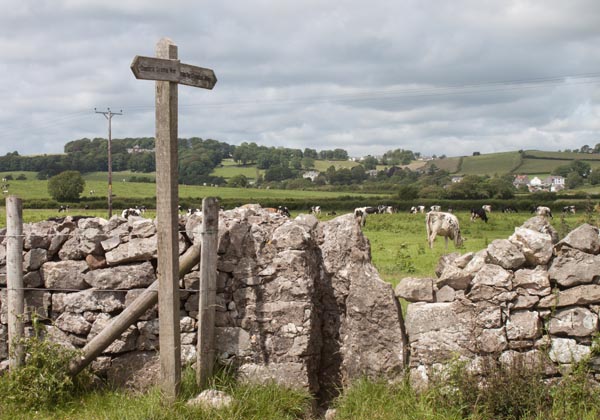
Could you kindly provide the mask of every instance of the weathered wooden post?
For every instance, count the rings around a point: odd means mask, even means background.
[[[23,270],[23,237],[22,214],[22,200],[14,196],[8,196],[6,201],[7,243],[6,257],[8,300],[8,334],[9,356],[9,367],[13,369],[23,364],[25,355],[22,340],[24,329],[23,319],[24,309]]]
[[[218,231],[218,213],[219,209],[217,199],[212,197],[203,198],[203,214],[202,225],[199,294],[197,351],[196,381],[200,387],[204,387],[212,374],[215,357],[214,332],[215,320],[217,261]]]
[[[131,68],[136,78],[156,81],[156,139],[155,143],[157,199],[157,218],[159,302],[159,337],[161,372],[161,387],[164,394],[169,400],[174,400],[177,395],[181,379],[181,352],[179,324],[178,255],[178,157],[177,144],[178,122],[178,83],[210,89],[215,85],[216,79],[212,70],[184,64],[177,59],[177,47],[170,39],[164,38],[157,43],[156,50],[157,57],[146,57],[136,56],[131,64]]]

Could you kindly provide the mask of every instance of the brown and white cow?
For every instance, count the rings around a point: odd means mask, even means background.
[[[431,250],[436,236],[443,236],[445,239],[445,247],[448,248],[448,238],[454,241],[455,247],[459,247],[462,246],[463,240],[460,231],[459,223],[457,217],[453,214],[442,212],[436,212],[432,211],[427,213],[426,218],[427,239]]]

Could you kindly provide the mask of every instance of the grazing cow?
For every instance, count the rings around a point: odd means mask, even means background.
[[[490,205],[483,205],[482,208],[485,212],[490,213],[492,212],[492,206]]]
[[[431,211],[436,212],[441,212],[441,206],[437,205],[432,205],[430,208]]]
[[[502,208],[502,212],[505,213],[518,213],[517,209],[515,207],[509,206],[505,206]]]
[[[473,221],[478,218],[480,218],[486,223],[488,222],[488,218],[486,212],[483,208],[479,209],[480,208],[471,208],[471,216],[470,220]]]
[[[384,205],[380,205],[376,208],[378,209],[378,214],[392,214],[394,213],[394,209],[392,206]]]
[[[336,211],[329,211],[331,212],[327,212],[328,217],[329,216],[332,216],[337,215]]]
[[[200,215],[202,214],[202,210],[197,208],[188,208],[187,211],[187,215]]]
[[[68,212],[69,208],[70,209],[69,205],[60,205],[58,209],[58,212]]]
[[[411,207],[410,213],[414,214],[419,213],[424,213],[425,211],[425,206],[421,205],[417,205],[419,206],[415,206]]]
[[[445,237],[445,248],[448,249],[448,238],[454,241],[455,247],[459,247],[462,246],[463,240],[460,231],[459,223],[457,217],[453,214],[442,212],[432,212],[427,212],[426,219],[427,238],[430,248],[433,249],[433,243],[437,235]]]
[[[553,216],[550,208],[545,206],[537,206],[535,210],[535,213],[540,216],[548,217],[553,218]]]
[[[366,208],[356,208],[354,211],[354,217],[359,226],[364,227],[366,223],[366,218],[367,214],[365,210],[364,209]]]
[[[129,208],[124,210],[123,210],[121,214],[121,217],[125,218],[129,218],[131,216],[141,216],[141,212],[139,209],[135,208]]]
[[[573,205],[569,205],[571,206],[564,206],[562,212],[565,213],[570,213],[575,214],[576,212],[576,207]]]
[[[277,213],[283,216],[290,217],[290,213],[288,207],[286,206],[278,206],[277,211]]]
[[[319,216],[321,213],[321,207],[319,206],[311,206],[310,211],[309,209],[309,214],[314,214],[315,216]]]

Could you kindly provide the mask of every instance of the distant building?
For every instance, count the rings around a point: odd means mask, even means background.
[[[460,183],[462,181],[463,177],[464,176],[454,176],[451,178],[451,182],[454,183]]]
[[[551,175],[544,180],[544,183],[553,186],[562,186],[564,189],[565,183],[565,178],[561,176],[555,176]]]
[[[318,176],[319,176],[320,172],[318,171],[306,171],[308,172],[304,172],[302,176],[305,179],[310,179],[313,183]]]
[[[538,187],[542,186],[543,183],[541,179],[536,176],[536,177],[530,180],[529,185],[534,187]]]
[[[530,180],[528,176],[526,175],[516,175],[513,181],[513,185],[517,188],[521,186],[528,186],[530,182]]]
[[[378,173],[378,170],[374,169],[372,170],[367,170],[366,173],[371,177],[376,177]]]
[[[128,148],[127,151],[128,154],[148,153],[154,153],[155,151],[155,149],[144,149],[139,146],[140,145],[136,145],[132,147],[134,148]]]

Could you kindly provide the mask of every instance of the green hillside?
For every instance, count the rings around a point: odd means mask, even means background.
[[[580,160],[588,162],[594,170],[600,170],[600,155],[568,152],[552,152],[532,150],[521,152],[506,152],[485,154],[477,156],[454,157],[434,160],[429,162],[429,165],[434,165],[440,169],[445,170],[453,174],[496,175],[501,175],[506,173],[535,175],[542,174],[548,175],[559,166],[567,165],[574,160]]]
[[[465,157],[462,162],[460,172],[464,174],[485,174],[492,175],[496,174],[501,175],[510,172],[519,165],[521,158],[519,152],[506,152],[504,153],[499,153],[476,156]]]

